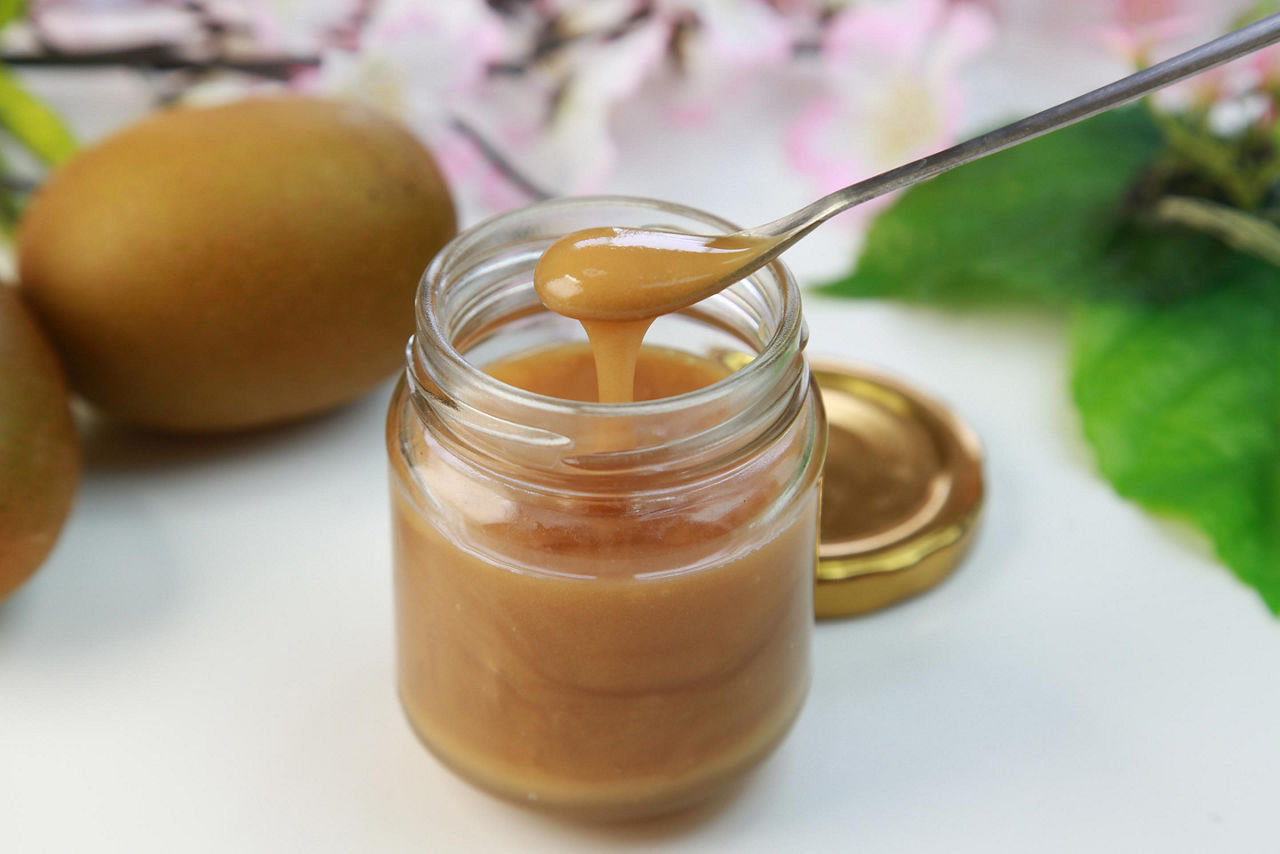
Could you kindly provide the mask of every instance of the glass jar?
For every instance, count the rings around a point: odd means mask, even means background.
[[[789,730],[807,692],[820,476],[826,440],[826,421],[802,354],[806,336],[796,282],[779,262],[683,312],[658,318],[645,343],[725,366],[723,380],[673,397],[627,404],[580,402],[544,396],[503,383],[483,371],[484,365],[584,337],[580,325],[541,308],[531,283],[535,263],[549,243],[569,232],[597,225],[656,226],[706,233],[733,230],[729,223],[699,211],[650,200],[604,196],[547,202],[491,219],[461,234],[436,256],[421,283],[408,369],[391,402],[387,435],[391,474],[399,691],[408,719],[426,746],[456,772],[498,795],[595,818],[637,817],[676,809],[710,796],[761,762]]]

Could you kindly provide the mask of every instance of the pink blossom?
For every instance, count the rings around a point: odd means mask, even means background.
[[[606,41],[585,41],[566,50],[549,71],[558,78],[561,88],[545,130],[533,139],[521,163],[527,163],[531,173],[547,184],[571,193],[597,191],[612,171],[618,153],[610,128],[613,114],[628,99],[634,96],[663,60],[670,33],[668,22],[657,16],[617,38]]]
[[[343,96],[372,103],[402,118],[428,139],[439,134],[458,103],[471,97],[484,80],[489,64],[504,56],[507,38],[500,21],[482,0],[451,0],[448,4],[419,0],[381,0],[365,25],[355,51],[331,48],[325,51],[320,72],[303,81],[304,87],[312,91]]]
[[[961,113],[964,92],[957,79],[960,69],[986,46],[994,33],[991,15],[975,4],[928,0],[904,0],[898,4],[861,4],[839,14],[833,22],[826,44],[826,89],[802,111],[787,137],[789,155],[798,170],[813,177],[821,191],[831,191],[940,148],[953,138]]]
[[[678,83],[666,92],[671,116],[680,124],[690,125],[704,122],[722,101],[739,97],[743,91],[751,87],[762,72],[778,67],[790,58],[795,42],[794,30],[775,8],[763,0],[665,0],[656,7],[674,29],[695,14],[698,23],[683,30],[678,47],[680,62]]]
[[[534,181],[566,193],[598,189],[613,168],[617,154],[609,127],[617,107],[636,93],[663,59],[670,28],[659,14],[631,21],[636,3],[539,0],[534,11],[545,17],[500,18],[483,0],[382,0],[365,26],[357,50],[326,50],[321,69],[301,82],[306,90],[366,100],[404,118],[432,148],[456,192],[485,212],[528,201],[483,158],[471,137],[460,133],[453,122],[459,119],[504,153],[507,158]],[[568,39],[556,50],[534,63],[525,63],[534,35],[554,16],[558,34]],[[490,69],[497,64],[522,64],[519,74],[493,74]],[[599,27],[611,32],[611,38],[590,38]]]
[[[1109,0],[1104,6],[1108,14],[1097,30],[1098,38],[1109,51],[1139,67],[1148,65],[1168,51],[1170,43],[1194,31],[1202,16],[1185,0]]]
[[[1254,124],[1273,125],[1276,119],[1277,101],[1280,96],[1280,47],[1271,47],[1256,52],[1236,61],[1201,74],[1187,82],[1187,87],[1194,98],[1191,105],[1206,112],[1210,130],[1224,136],[1234,135],[1247,125]]]
[[[647,7],[647,3],[642,0],[533,0],[535,9],[548,19],[556,19],[558,32],[563,36],[572,37],[611,31],[620,26]]]
[[[1259,50],[1232,62],[1212,68],[1156,94],[1155,99],[1166,110],[1181,112],[1189,109],[1209,113],[1211,126],[1222,133],[1232,133],[1244,124],[1265,117],[1274,106],[1268,102],[1280,92],[1280,47],[1273,46]],[[1194,41],[1206,40],[1214,34],[1209,27],[1202,27],[1193,36]],[[1208,17],[1207,10],[1201,9],[1193,14],[1184,15],[1181,20],[1188,22]],[[1216,7],[1218,12],[1227,11]]]
[[[257,48],[269,52],[297,55],[314,55],[333,42],[336,35],[343,32],[350,22],[363,11],[365,4],[359,0],[206,0],[204,6],[210,14],[224,21],[235,21],[250,32]]]
[[[1274,90],[1280,87],[1280,46],[1272,46],[1258,51],[1248,56],[1245,60],[1246,65],[1256,78],[1255,88]]]
[[[203,40],[204,34],[195,16],[183,9],[137,0],[98,0],[94,2],[47,2],[32,4],[31,13],[43,38],[59,49],[70,52],[127,49],[160,43],[186,45],[197,44]]]
[[[696,36],[699,42],[717,60],[731,67],[754,65],[773,65],[787,59],[791,46],[791,35],[778,11],[762,0],[658,0],[656,7],[659,14],[673,22],[691,15],[697,18]]]
[[[504,60],[512,50],[513,35],[484,0],[449,0],[448,4],[427,0],[380,0],[359,32],[354,49],[335,45],[325,49],[319,69],[294,81],[303,91],[367,102],[401,118],[431,149],[462,207],[486,212],[529,201],[503,180],[470,140],[453,126],[455,118],[475,111],[489,85],[489,65]]]

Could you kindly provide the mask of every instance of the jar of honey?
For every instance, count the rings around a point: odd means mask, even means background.
[[[628,819],[677,809],[713,795],[760,763],[787,733],[800,709],[807,689],[825,418],[802,352],[806,337],[796,282],[779,262],[687,309],[657,318],[636,361],[633,403],[598,404],[591,350],[578,323],[543,309],[533,288],[533,267],[546,247],[566,233],[598,225],[662,227],[701,233],[730,232],[731,224],[696,210],[645,199],[610,197],[557,200],[496,217],[463,233],[439,253],[421,281],[406,374],[394,394],[388,417],[399,691],[409,721],[426,746],[455,772],[498,795],[587,817]]]

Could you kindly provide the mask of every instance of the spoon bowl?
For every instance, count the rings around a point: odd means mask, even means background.
[[[697,235],[658,229],[603,227],[574,232],[549,246],[535,270],[535,288],[542,303],[554,312],[579,320],[633,320],[678,310],[744,277],[767,261],[758,258],[770,249],[768,238],[749,237],[747,231],[724,235]]]

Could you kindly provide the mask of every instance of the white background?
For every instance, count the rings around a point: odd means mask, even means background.
[[[1096,473],[1067,396],[1063,321],[1033,312],[952,313],[880,303],[839,303],[807,297],[812,351],[873,363],[936,394],[973,423],[988,449],[988,503],[977,543],[958,573],[933,593],[873,616],[817,626],[813,689],[799,724],[774,758],[729,798],[667,820],[625,828],[572,825],[492,799],[453,777],[421,749],[400,715],[393,688],[388,526],[382,425],[389,384],[341,412],[284,430],[214,441],[159,440],[101,428],[89,435],[79,501],[54,555],[34,580],[0,607],[0,850],[7,852],[574,851],[620,850],[878,852],[1275,851],[1280,770],[1280,623],[1218,564],[1197,536],[1118,500]],[[771,219],[807,199],[757,132],[779,117],[745,110],[680,145],[645,135],[643,111],[631,120],[624,166],[611,189],[681,200],[750,224]],[[1031,43],[1006,46],[979,69],[977,123],[1055,101],[1118,70]],[[131,106],[119,79],[44,83],[79,108],[78,121],[92,132],[127,119]],[[849,267],[855,232],[835,222],[788,255],[807,285]]]

